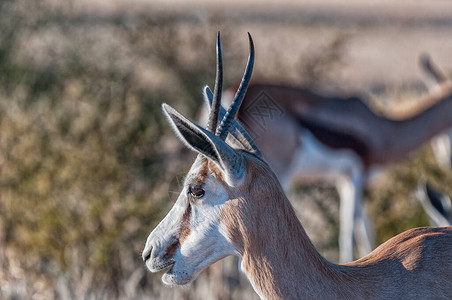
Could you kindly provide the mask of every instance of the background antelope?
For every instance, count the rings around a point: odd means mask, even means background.
[[[312,298],[330,299],[361,298],[396,299],[451,298],[450,282],[452,278],[452,228],[419,228],[407,231],[389,240],[367,256],[347,265],[335,265],[324,259],[315,249],[297,218],[276,176],[261,156],[252,139],[237,132],[244,133],[239,123],[235,123],[236,130],[229,132],[248,85],[254,62],[254,46],[250,36],[250,54],[244,76],[230,107],[219,125],[222,78],[222,64],[219,34],[217,40],[217,73],[208,124],[206,129],[190,121],[168,105],[163,104],[163,110],[175,132],[184,144],[198,155],[185,180],[183,189],[176,203],[168,214],[148,237],[142,256],[149,270],[155,272],[166,269],[162,279],[165,284],[176,285],[190,283],[206,267],[228,255],[238,255],[241,259],[241,268],[261,298],[272,299],[289,299]],[[225,141],[229,133],[243,146],[235,149]],[[204,97],[211,97],[206,87]]]
[[[443,88],[423,101],[435,104],[416,115],[403,120],[393,120],[375,113],[360,98],[354,97],[346,98],[322,96],[306,89],[285,86],[265,84],[251,84],[237,118],[254,139],[265,158],[287,190],[291,181],[298,179],[304,181],[329,181],[336,185],[340,198],[340,262],[347,262],[353,259],[354,240],[358,248],[360,257],[373,250],[374,236],[371,222],[367,218],[362,202],[364,185],[370,173],[377,168],[402,158],[415,149],[452,126],[452,119],[448,117],[452,109],[448,94],[449,89]]]

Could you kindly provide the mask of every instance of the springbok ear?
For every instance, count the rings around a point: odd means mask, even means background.
[[[179,139],[189,148],[205,156],[212,161],[225,173],[227,183],[232,186],[236,186],[242,182],[246,174],[244,157],[218,137],[186,118],[170,106],[164,103],[162,106],[163,111]]]

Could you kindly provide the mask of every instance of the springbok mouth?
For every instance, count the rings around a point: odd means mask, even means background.
[[[148,266],[148,269],[152,272],[159,272],[163,270],[168,269],[174,265],[175,261],[174,260],[170,260],[165,262],[164,262],[157,265],[152,266]]]

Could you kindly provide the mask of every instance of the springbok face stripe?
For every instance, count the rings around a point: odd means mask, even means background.
[[[190,224],[191,209],[192,209],[190,202],[186,210],[183,215],[181,221],[179,235],[179,242],[181,245],[186,238],[187,238],[191,231]]]

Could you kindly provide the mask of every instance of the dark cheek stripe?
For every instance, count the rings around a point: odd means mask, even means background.
[[[191,205],[188,205],[188,206],[182,217],[180,226],[179,237],[179,242],[181,245],[183,241],[187,238],[190,233],[191,229],[190,228],[190,223],[191,209]]]
[[[174,255],[174,254],[179,246],[179,240],[177,240],[166,249],[166,253],[164,254],[163,258],[168,259],[173,257]]]
[[[190,228],[189,224],[191,212],[191,205],[189,205],[183,215],[181,220],[179,234],[178,238],[167,248],[165,253],[163,257],[167,259],[173,257],[177,249],[182,243],[189,234],[190,232]]]

